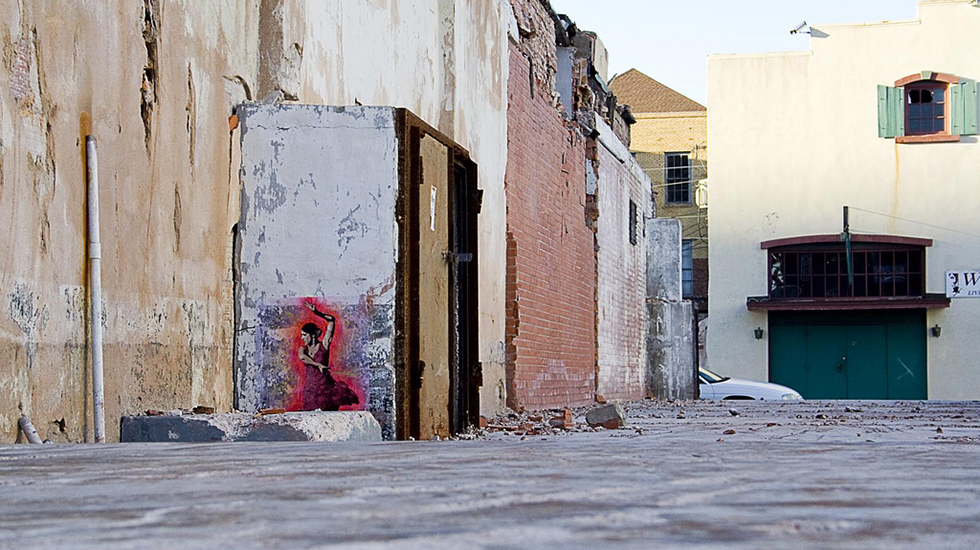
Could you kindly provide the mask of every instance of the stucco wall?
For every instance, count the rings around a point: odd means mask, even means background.
[[[231,227],[237,221],[236,140],[227,123],[234,104],[269,97],[277,90],[304,103],[406,106],[468,149],[478,168],[484,202],[480,222],[480,265],[481,359],[484,365],[483,412],[490,415],[503,407],[505,255],[503,175],[506,159],[507,30],[514,21],[510,6],[503,0],[476,2],[443,0],[411,6],[395,1],[250,0],[231,3],[148,0],[107,4],[90,0],[67,3],[0,0],[3,64],[0,75],[0,220],[6,220],[8,239],[0,247],[0,439],[12,440],[21,410],[33,417],[43,436],[76,441],[84,437],[90,390],[86,368],[85,194],[79,122],[82,112],[89,113],[100,153],[107,417],[109,438],[116,437],[120,414],[209,404],[225,411],[232,406]]]
[[[647,341],[647,387],[651,397],[663,399],[693,399],[697,396],[694,368],[693,311],[691,301],[682,301],[681,266],[681,248],[682,226],[679,220],[667,218],[654,218],[647,220],[646,303],[649,325],[646,335]]]
[[[505,259],[506,255],[504,177],[506,161],[508,29],[515,22],[508,0],[465,1],[447,0],[407,4],[396,0],[352,2],[340,0],[263,0],[270,5],[282,5],[281,16],[272,16],[270,32],[263,34],[263,62],[280,70],[260,86],[259,98],[279,88],[306,103],[334,105],[389,105],[407,108],[465,148],[478,166],[478,186],[485,191],[479,225],[480,301],[480,359],[483,364],[484,385],[481,390],[481,412],[486,415],[496,414],[504,408]]]
[[[602,120],[597,120],[599,135],[596,154],[598,174],[597,268],[598,393],[607,399],[636,399],[646,396],[646,346],[647,317],[646,300],[646,219],[653,215],[650,182],[626,148]],[[630,242],[629,200],[637,204],[636,245]]]
[[[965,0],[919,3],[919,20],[871,25],[815,26],[810,52],[709,57],[709,141],[712,146],[710,260],[711,337],[707,348],[712,368],[726,375],[767,379],[767,339],[754,340],[753,328],[767,326],[767,314],[747,312],[745,298],[767,294],[766,257],[758,244],[766,239],[841,232],[843,205],[874,212],[851,211],[851,229],[857,232],[925,237],[935,241],[927,251],[926,292],[944,293],[944,271],[980,266],[979,225],[974,214],[980,206],[980,194],[975,185],[980,162],[977,137],[968,137],[955,144],[900,144],[877,137],[877,85],[891,85],[898,79],[927,69],[980,80],[980,58],[973,54],[973,38],[980,30],[980,12]],[[950,309],[929,310],[926,324],[943,326],[942,338],[927,338],[930,399],[974,399],[980,397],[980,371],[976,368],[974,335],[980,328],[980,301],[954,299]]]
[[[120,415],[146,410],[207,405],[230,409],[233,388],[230,367],[231,315],[229,262],[230,232],[238,205],[230,178],[228,117],[233,105],[245,99],[243,87],[229,78],[253,79],[256,50],[257,2],[210,4],[146,1],[119,4],[90,1],[63,3],[5,1],[0,1],[0,40],[4,58],[0,73],[0,212],[5,238],[0,246],[0,441],[13,441],[20,412],[31,415],[42,436],[58,441],[81,441],[90,430],[91,387],[87,367],[86,202],[80,119],[87,112],[99,149],[107,436],[116,440]]]
[[[238,409],[248,412],[273,407],[307,411],[324,406],[308,395],[303,403],[304,381],[308,376],[299,357],[303,324],[312,323],[322,330],[327,323],[308,310],[307,303],[332,315],[336,321],[329,348],[329,366],[332,377],[350,386],[358,395],[358,403],[344,405],[344,409],[371,409],[388,439],[394,435],[394,334],[395,268],[398,255],[395,204],[399,190],[394,108],[334,108],[298,105],[250,105],[242,108],[242,202],[240,227],[240,289],[236,296],[239,313],[236,362],[239,391]]]

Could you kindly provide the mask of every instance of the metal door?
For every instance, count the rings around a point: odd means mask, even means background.
[[[805,332],[807,341],[805,355],[807,376],[806,374],[807,386],[805,391],[799,390],[806,399],[828,399],[847,398],[847,388],[845,334],[845,327],[835,326],[812,325],[807,327]]]
[[[847,380],[847,391],[845,395],[849,399],[888,399],[887,366],[887,354],[888,344],[886,325],[853,325],[846,327],[845,356],[844,368]]]
[[[927,399],[926,335],[924,310],[882,311],[804,312],[770,312],[770,380],[796,389],[807,399]]]
[[[404,325],[408,382],[400,386],[405,393],[400,436],[427,439],[458,433],[477,421],[479,416],[479,388],[482,384],[482,372],[478,358],[478,314],[477,217],[480,210],[481,194],[477,187],[477,169],[465,152],[445,137],[415,118],[406,115],[410,181],[406,225],[409,234],[402,240],[406,257],[402,263],[412,283],[407,302],[412,319]]]
[[[420,144],[421,181],[417,189],[419,196],[419,217],[420,223],[418,244],[419,270],[419,363],[421,379],[419,394],[419,438],[431,440],[434,436],[449,437],[451,428],[450,415],[451,371],[455,358],[451,351],[451,322],[456,316],[450,290],[450,232],[452,224],[449,196],[449,149],[430,135],[423,135]]]

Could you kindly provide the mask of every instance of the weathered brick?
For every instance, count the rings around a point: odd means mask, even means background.
[[[505,183],[508,207],[507,220],[508,255],[507,284],[508,299],[512,300],[507,310],[507,352],[508,405],[515,408],[541,409],[585,404],[593,401],[596,348],[595,317],[595,270],[594,233],[586,226],[584,209],[585,143],[581,136],[570,130],[546,94],[537,93],[530,98],[528,61],[516,46],[511,46],[508,123],[509,156]]]

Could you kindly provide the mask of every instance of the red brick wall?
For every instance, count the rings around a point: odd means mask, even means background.
[[[585,225],[585,143],[582,137],[569,129],[552,104],[550,95],[537,87],[532,99],[529,83],[529,62],[515,46],[511,44],[508,95],[508,157],[505,185],[507,212],[507,403],[512,408],[541,409],[590,403],[594,401],[596,348],[595,309],[596,270],[593,232]]]
[[[708,294],[708,259],[693,259],[693,296],[697,298],[707,298]]]

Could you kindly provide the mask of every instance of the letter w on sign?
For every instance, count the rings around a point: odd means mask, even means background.
[[[946,296],[949,298],[980,297],[980,270],[958,270],[958,271],[946,271]]]

